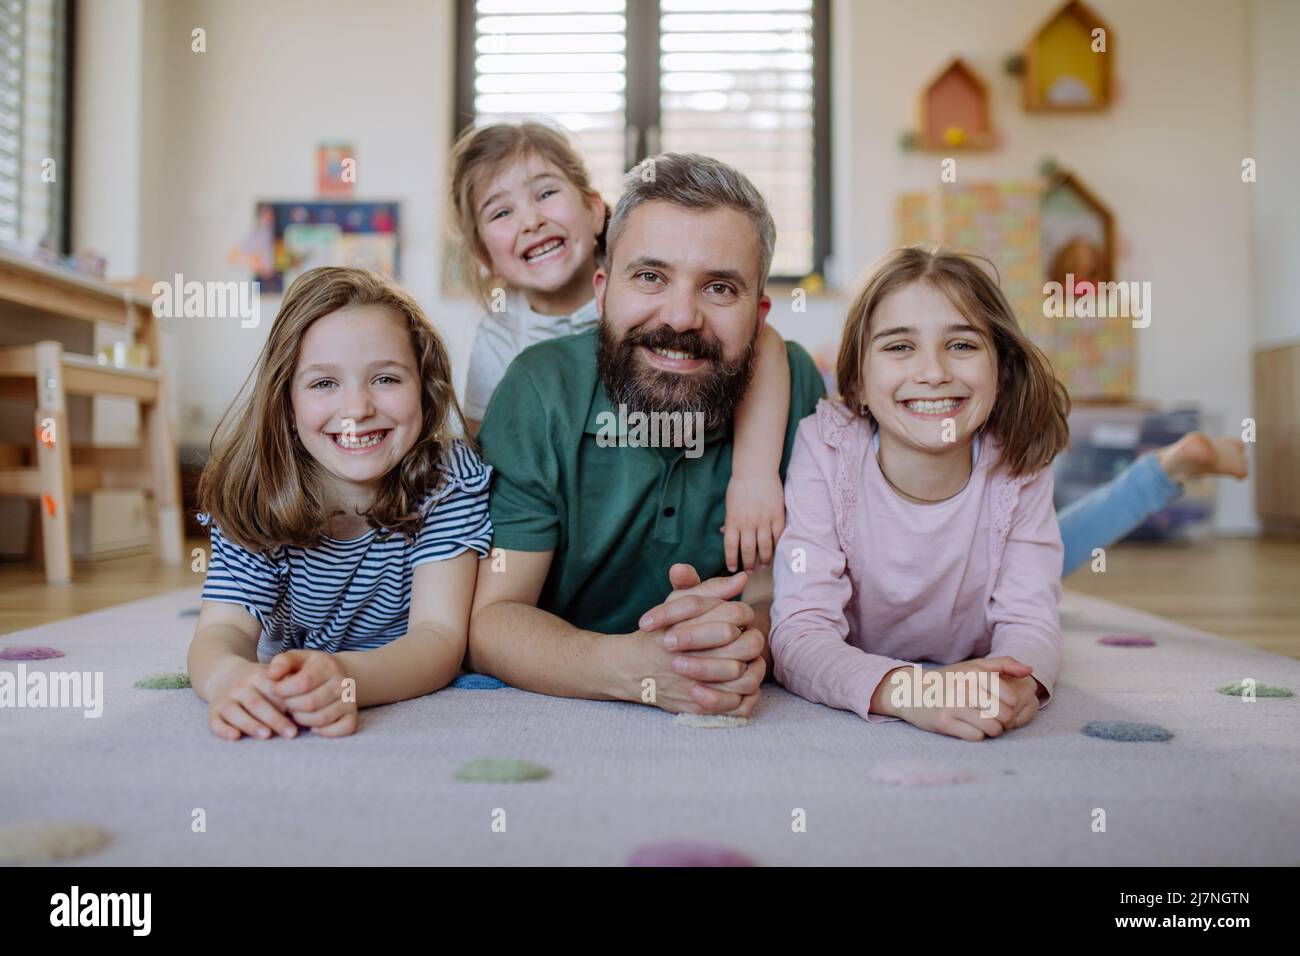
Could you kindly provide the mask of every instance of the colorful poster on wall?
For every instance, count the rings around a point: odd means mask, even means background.
[[[302,272],[321,265],[350,266],[373,269],[393,278],[399,275],[399,202],[308,201],[304,202],[260,202],[255,209],[259,233],[269,237],[270,261],[258,255],[254,271],[264,293],[281,293]]]
[[[1136,342],[1128,319],[1050,318],[1044,315],[1044,239],[1052,240],[1055,227],[1044,221],[1041,186],[1037,183],[1012,181],[944,185],[941,191],[900,193],[896,203],[896,235],[901,245],[935,240],[963,251],[978,251],[997,266],[1004,292],[1023,329],[1048,356],[1056,375],[1075,399],[1131,400],[1136,382]]]

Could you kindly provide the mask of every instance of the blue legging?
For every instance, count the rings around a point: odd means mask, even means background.
[[[1061,511],[1058,516],[1064,548],[1063,577],[1091,559],[1093,549],[1108,547],[1119,540],[1178,497],[1182,491],[1181,486],[1171,481],[1153,454],[1148,452],[1110,482],[1093,490]]]

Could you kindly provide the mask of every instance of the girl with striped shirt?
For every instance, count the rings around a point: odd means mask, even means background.
[[[343,268],[318,268],[304,274],[289,288],[241,402],[234,403],[219,423],[199,488],[201,519],[210,529],[212,549],[197,630],[189,651],[189,671],[195,691],[209,704],[209,727],[225,739],[293,737],[301,727],[327,737],[355,732],[358,708],[420,696],[444,687],[456,676],[464,656],[478,560],[490,547],[488,492],[491,470],[458,435],[465,430],[444,343],[411,296],[378,274]]]

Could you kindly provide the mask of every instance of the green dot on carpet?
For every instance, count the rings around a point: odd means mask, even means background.
[[[1081,730],[1084,734],[1102,739],[1129,742],[1162,742],[1170,740],[1174,736],[1171,731],[1158,725],[1118,720],[1116,721],[1092,721]]]
[[[109,842],[109,834],[97,826],[80,823],[29,822],[0,827],[0,864],[39,864],[95,853]]]
[[[550,769],[522,760],[511,758],[491,757],[477,759],[464,764],[455,774],[456,779],[465,782],[509,782],[539,780],[550,776]]]
[[[179,673],[167,673],[151,675],[142,678],[135,683],[135,687],[143,689],[186,689],[191,687],[191,683],[187,673],[181,672]]]
[[[1257,683],[1254,687],[1253,696],[1258,697],[1270,697],[1283,698],[1295,696],[1293,691],[1284,687]],[[1226,695],[1242,697],[1246,696],[1247,685],[1241,680],[1218,688],[1218,692]]]

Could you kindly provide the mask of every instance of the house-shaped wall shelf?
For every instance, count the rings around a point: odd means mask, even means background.
[[[1065,273],[1073,274],[1076,282],[1101,282],[1114,280],[1115,219],[1108,207],[1074,175],[1068,172],[1059,172],[1050,179],[1043,191],[1040,210],[1041,252],[1046,280],[1064,282]]]
[[[1031,38],[1024,49],[1024,68],[1022,76],[1022,105],[1028,111],[1083,111],[1104,109],[1110,104],[1113,89],[1112,74],[1114,34],[1108,25],[1080,0],[1069,0]],[[1097,30],[1103,31],[1104,52],[1095,51],[1093,33]]]
[[[986,84],[961,58],[954,58],[924,90],[921,97],[919,143],[922,149],[936,151],[990,148],[997,144],[990,118],[989,96]]]
[[[1136,386],[1137,335],[1128,316],[1099,309],[1104,298],[1098,283],[1115,281],[1115,224],[1109,208],[1073,174],[1061,171],[1049,180],[1040,198],[1039,222],[1042,266],[1048,281],[1073,284],[1074,295],[1080,299],[1064,313],[1051,319],[1047,349],[1056,377],[1066,385],[1073,399],[1131,400]]]

